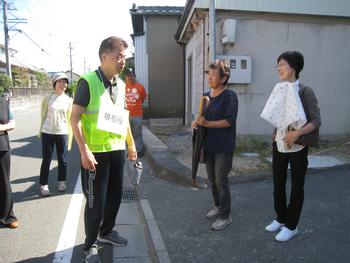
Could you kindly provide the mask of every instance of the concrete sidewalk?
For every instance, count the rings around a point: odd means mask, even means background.
[[[170,260],[163,240],[152,211],[147,199],[139,199],[136,186],[131,183],[133,174],[133,163],[126,160],[126,168],[124,176],[123,197],[121,206],[118,215],[115,227],[115,229],[128,239],[128,245],[124,247],[113,247],[112,257],[114,262],[122,262],[153,263],[151,262],[167,263],[171,262]]]

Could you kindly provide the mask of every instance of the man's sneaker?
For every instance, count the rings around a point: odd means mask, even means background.
[[[44,196],[48,196],[50,195],[50,191],[49,190],[48,185],[40,185],[40,190],[41,196],[46,197]]]
[[[58,181],[58,190],[61,192],[65,191],[67,189],[66,182],[64,181]]]
[[[279,230],[285,225],[281,223],[276,220],[273,220],[270,224],[265,227],[265,230],[269,232],[274,232]]]
[[[286,227],[282,227],[281,231],[275,236],[275,240],[277,241],[281,241],[282,242],[290,240],[293,237],[298,233],[298,229],[296,228],[295,230],[291,230]]]
[[[84,251],[85,257],[85,262],[88,263],[101,263],[100,258],[98,254],[97,246],[94,243],[89,249]]]
[[[207,213],[206,218],[211,219],[213,219],[217,217],[219,210],[219,209],[216,205],[214,208]]]
[[[102,243],[108,243],[112,245],[119,246],[126,246],[128,242],[129,241],[125,238],[119,235],[119,233],[115,231],[112,231],[112,232],[108,234],[103,236],[101,235],[98,236],[97,240]]]
[[[231,214],[228,218],[224,219],[219,219],[221,218],[216,219],[212,225],[212,229],[216,231],[220,231],[227,227],[231,222],[232,224],[232,219]]]

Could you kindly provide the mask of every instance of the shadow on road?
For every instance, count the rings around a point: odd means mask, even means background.
[[[48,183],[52,196],[54,196],[73,193],[76,180],[78,174],[80,170],[80,164],[79,151],[74,143],[72,149],[69,153],[68,151],[67,162],[67,190],[64,192],[60,192],[57,190],[58,184],[58,171],[56,150],[54,148],[53,158],[51,163],[51,167],[52,167],[49,172],[49,179]],[[39,188],[39,178],[40,166],[39,168],[38,175],[29,177],[20,176],[20,178],[14,179],[10,183],[14,185],[19,184],[28,184],[28,186],[22,191],[13,192],[14,203],[29,201],[41,198]],[[11,153],[12,156],[19,156],[35,158],[41,159],[41,144],[39,145],[38,137],[34,136],[30,137],[12,141],[14,143],[29,143],[13,149]]]
[[[64,262],[59,260],[57,261],[53,261],[55,256],[55,254],[54,252],[44,256],[40,257],[36,257],[30,258],[24,260],[18,261],[15,262],[20,263],[38,263],[57,262]],[[73,248],[73,252],[71,262],[84,262],[83,245],[84,244],[79,244],[81,245],[78,245]],[[63,250],[62,253],[63,254],[68,252],[68,250]]]
[[[42,198],[44,198],[40,196],[39,185],[39,175],[35,176],[29,177],[24,177],[17,179],[12,180],[10,184],[24,184],[28,183],[32,185],[23,191],[21,191],[13,192],[13,198],[15,203],[24,202]],[[54,168],[50,170],[49,179],[49,187],[52,195],[51,196],[57,195],[58,194],[71,193],[70,189],[62,193],[58,192],[57,187],[57,177],[58,167],[54,167]]]
[[[101,259],[101,262],[113,262],[113,247],[109,245],[106,246],[98,244],[98,252]],[[66,262],[59,259],[58,261],[53,261],[55,256],[54,252],[42,257],[38,257],[30,258],[24,260],[18,261],[15,262],[19,263],[38,263],[59,262]],[[84,244],[78,244],[80,245],[76,245],[73,249],[72,257],[70,262],[79,263],[85,262],[83,248]],[[61,254],[65,254],[65,252],[69,252],[67,250],[63,250]]]
[[[11,140],[11,148],[12,146],[11,154],[17,156],[28,157],[41,159],[42,157],[41,144],[41,139],[36,136],[30,136],[32,137],[28,137],[15,140]],[[19,144],[19,146],[16,145]]]

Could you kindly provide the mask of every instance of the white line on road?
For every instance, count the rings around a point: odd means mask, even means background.
[[[56,250],[55,251],[55,255],[52,263],[62,263],[71,262],[72,255],[75,244],[76,235],[79,222],[81,206],[82,206],[83,196],[81,184],[81,177],[79,173],[74,190],[69,206],[63,226]]]

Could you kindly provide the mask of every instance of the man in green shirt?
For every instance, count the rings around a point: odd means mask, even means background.
[[[128,117],[125,113],[125,83],[119,79],[118,75],[122,70],[125,64],[125,51],[128,46],[123,39],[116,37],[110,37],[102,41],[99,51],[101,65],[97,70],[82,76],[78,83],[72,109],[71,122],[74,136],[80,150],[82,168],[81,176],[83,191],[87,200],[84,214],[85,232],[86,236],[84,248],[86,262],[100,262],[95,242],[97,240],[104,243],[108,243],[118,246],[127,246],[127,240],[116,231],[112,231],[121,202],[125,156],[125,140],[128,146],[128,159],[136,160],[137,156],[135,145],[130,129]],[[119,125],[119,130],[113,130],[115,123]],[[126,131],[121,133],[120,129]]]

